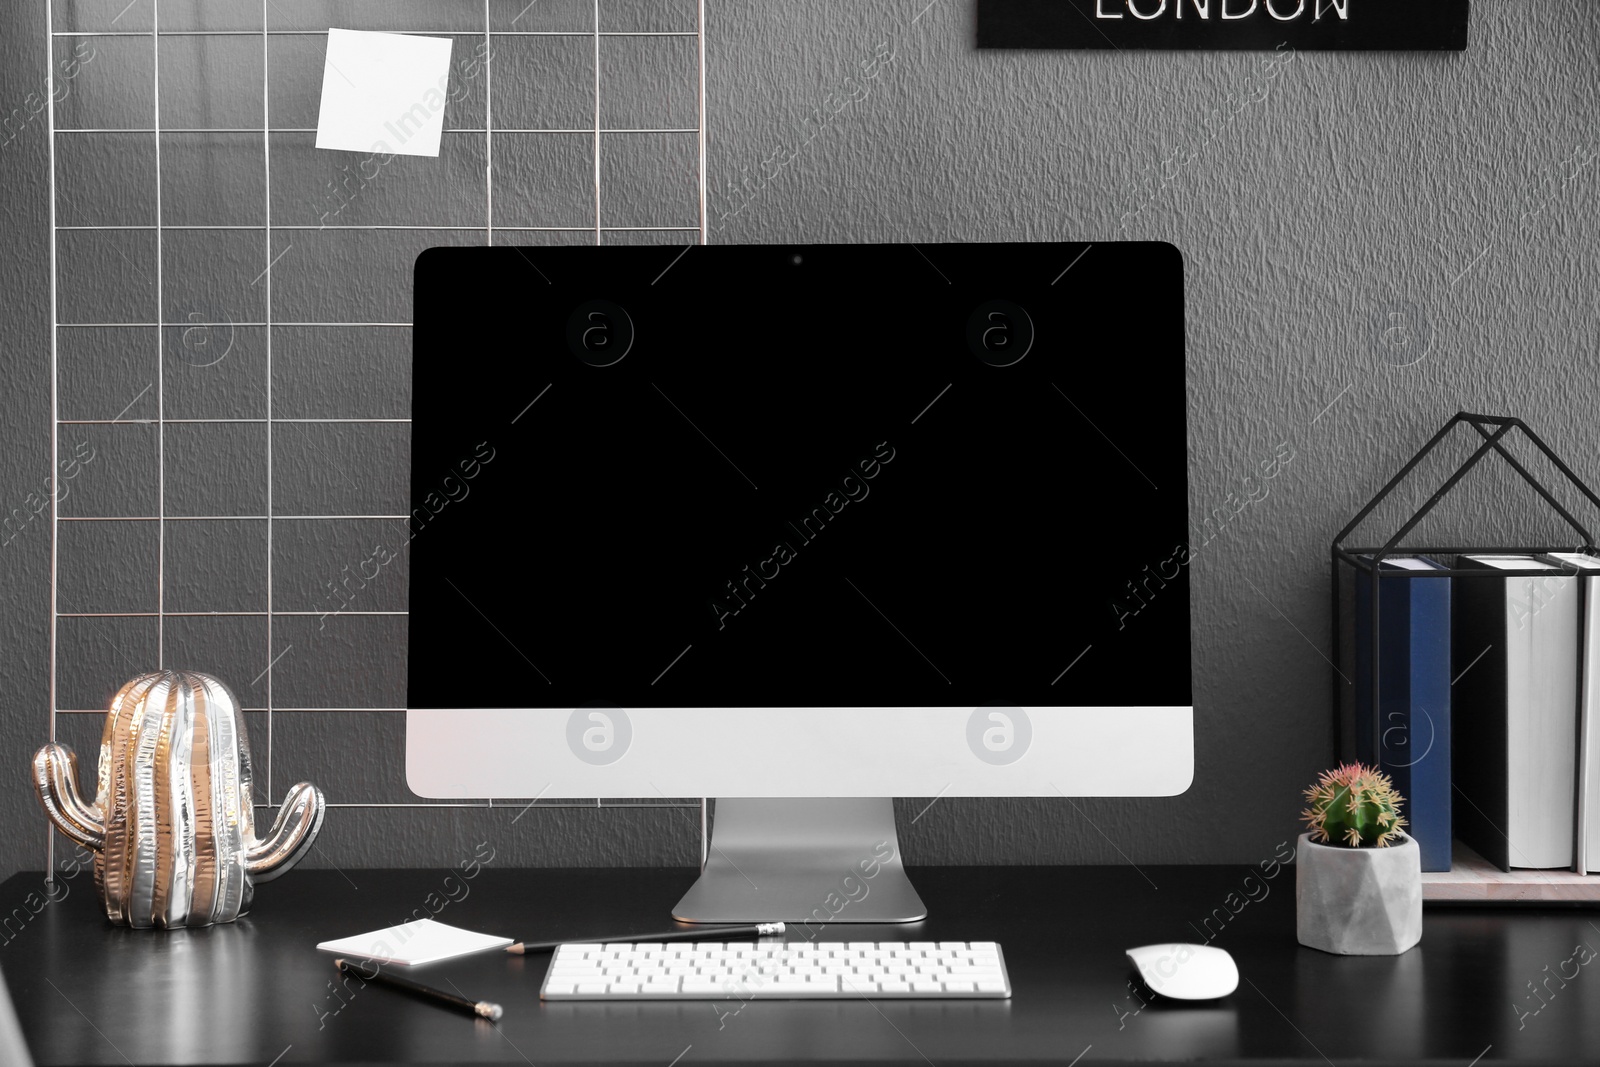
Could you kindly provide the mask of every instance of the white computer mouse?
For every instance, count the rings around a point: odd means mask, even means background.
[[[1127,950],[1127,955],[1147,987],[1152,991],[1163,996],[1183,1000],[1209,1000],[1229,995],[1238,987],[1239,977],[1237,966],[1229,953],[1219,948],[1195,944],[1169,943],[1149,945]]]

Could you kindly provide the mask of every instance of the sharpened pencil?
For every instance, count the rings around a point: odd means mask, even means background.
[[[517,942],[507,947],[505,951],[514,954],[528,954],[553,950],[562,945],[575,944],[614,944],[647,943],[687,940],[726,940],[730,937],[749,936],[756,937],[782,935],[786,929],[783,922],[769,923],[707,926],[686,930],[596,938]]]
[[[503,1013],[500,1004],[483,1001],[473,1001],[455,994],[436,989],[415,981],[383,972],[376,962],[368,961],[368,970],[341,957],[333,962],[341,974],[354,977],[361,981],[385,985],[424,999],[433,1001],[491,1021],[499,1020]]]

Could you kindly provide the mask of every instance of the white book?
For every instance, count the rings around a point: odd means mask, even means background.
[[[318,943],[317,949],[343,956],[393,965],[410,966],[437,962],[468,954],[509,946],[513,939],[477,933],[427,919],[422,919],[350,937]]]
[[[1577,733],[1579,597],[1574,576],[1562,574],[1559,566],[1526,556],[1471,555],[1464,558],[1494,569],[1548,571],[1543,575],[1506,577],[1502,596],[1496,598],[1503,620],[1494,628],[1503,638],[1505,648],[1490,653],[1504,656],[1504,747],[1505,771],[1504,845],[1509,867],[1547,869],[1570,867],[1573,863]],[[1470,687],[1478,680],[1469,675],[1464,679]],[[1462,579],[1464,584],[1492,579]]]
[[[1574,867],[1582,873],[1600,873],[1600,558],[1579,553],[1550,553],[1548,558],[1581,571],[1590,572],[1582,580],[1585,584],[1582,655],[1583,659],[1581,691],[1579,706],[1576,826],[1575,840],[1577,851]]]

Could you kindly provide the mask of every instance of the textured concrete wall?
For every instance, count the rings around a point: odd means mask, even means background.
[[[971,0],[749,4],[708,3],[712,240],[719,242],[1153,239],[1174,242],[1186,255],[1189,347],[1182,369],[1084,323],[1083,372],[1126,376],[1129,403],[1112,435],[1140,433],[1139,378],[1148,374],[1187,374],[1191,479],[1197,775],[1187,796],[1155,801],[939,802],[908,827],[926,800],[904,801],[904,843],[911,862],[1210,862],[1259,860],[1295,833],[1299,789],[1334,758],[1327,544],[1340,525],[1457,409],[1522,415],[1586,477],[1600,483],[1597,330],[1595,57],[1600,51],[1600,10],[1584,0],[1479,0],[1466,54],[1300,54],[1274,63],[1254,54],[977,53]],[[501,863],[690,863],[698,826],[686,809],[515,812],[365,808],[336,810],[310,863],[447,865],[493,839]],[[8,510],[49,473],[44,134],[35,128],[1,151],[5,238],[0,307],[0,488]],[[0,774],[0,874],[40,865],[44,833],[22,769],[44,732],[48,530],[33,530],[1,549],[0,666],[5,773]],[[404,800],[399,715],[278,715],[274,737],[279,783],[312,776],[336,799]],[[1525,491],[1496,473],[1473,478],[1422,534],[1488,543],[1525,536],[1571,541]],[[337,688],[344,664],[363,662],[367,691],[403,693],[403,646],[369,634],[300,669],[309,692]],[[0,100],[10,109],[43,78],[42,15],[28,4],[0,16]],[[375,352],[337,370],[331,384],[287,377],[281,388],[405,399],[403,354]],[[644,161],[630,180],[642,200],[677,188],[681,167]],[[1438,463],[1370,528],[1385,534],[1450,468]],[[1286,446],[1294,460],[1265,487],[1245,479]],[[390,492],[393,456],[370,461]],[[80,744],[93,736],[93,720],[73,722]],[[1086,515],[1116,502],[1082,501]],[[559,92],[534,78],[530,94]]]

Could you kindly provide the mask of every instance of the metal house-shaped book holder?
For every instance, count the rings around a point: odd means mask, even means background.
[[[1460,568],[1456,557],[1465,554],[1540,556],[1555,552],[1579,552],[1598,556],[1592,532],[1506,446],[1518,434],[1542,454],[1571,488],[1576,490],[1600,515],[1600,499],[1575,473],[1570,466],[1519,418],[1458,413],[1445,423],[1332,540],[1330,555],[1331,584],[1330,591],[1333,625],[1332,684],[1335,736],[1339,738],[1347,679],[1338,668],[1346,651],[1343,565],[1353,568],[1357,583],[1366,575],[1371,593],[1361,610],[1367,611],[1367,632],[1361,635],[1370,667],[1365,681],[1372,687],[1366,709],[1356,700],[1357,714],[1370,713],[1370,723],[1358,723],[1357,736],[1369,725],[1374,750],[1383,733],[1380,699],[1380,590],[1386,583],[1375,580],[1384,559],[1425,554],[1441,565],[1439,569],[1410,572],[1409,578],[1483,577],[1484,570]],[[1563,520],[1573,537],[1561,545],[1413,545],[1406,541],[1419,524],[1491,454],[1495,454]],[[1351,545],[1352,534],[1459,425],[1478,435],[1476,449],[1381,545]],[[1503,569],[1493,572],[1498,577],[1549,577],[1552,571],[1545,569]],[[1600,896],[1600,875],[1588,878]],[[1549,876],[1550,871],[1529,871],[1529,876]],[[1504,876],[1514,880],[1523,871]],[[1580,629],[1580,642],[1589,639]]]

